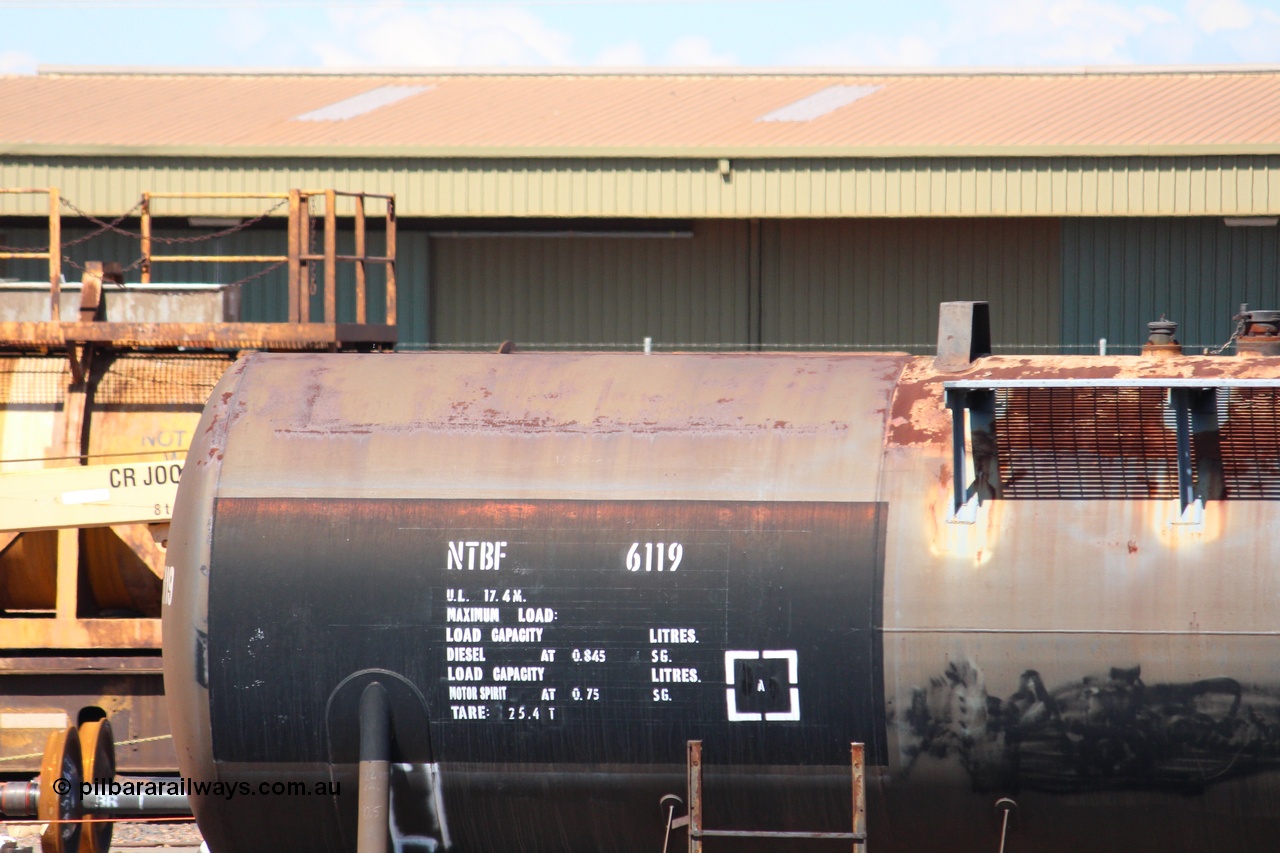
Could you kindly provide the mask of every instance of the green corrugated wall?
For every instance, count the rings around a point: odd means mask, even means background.
[[[1280,308],[1280,227],[1228,227],[1220,217],[1154,218],[695,220],[691,237],[432,237],[426,220],[401,220],[397,245],[401,347],[491,346],[508,338],[523,346],[637,346],[649,335],[658,347],[780,347],[903,348],[926,353],[934,346],[938,301],[984,298],[991,302],[996,351],[1093,352],[1103,336],[1112,352],[1136,352],[1146,338],[1146,323],[1164,314],[1180,323],[1179,338],[1193,351],[1221,345],[1232,334],[1232,316],[1243,301],[1257,308]],[[261,226],[229,237],[157,251],[269,255],[283,250],[284,231],[277,226]],[[242,317],[247,320],[283,320],[286,310],[283,269],[242,286]],[[158,265],[156,281],[231,283],[263,268],[259,263]],[[108,233],[68,250],[74,261],[117,260],[127,264],[138,256],[137,241]],[[43,261],[0,261],[0,275],[38,281],[45,277]],[[26,225],[0,231],[0,243],[37,246],[46,238],[42,227]],[[340,274],[339,318],[353,318],[352,273],[348,266]],[[370,274],[372,302],[381,306],[381,270]],[[189,236],[200,232],[179,228],[157,231],[162,236]],[[86,230],[68,226],[63,239],[73,241]]]
[[[1178,336],[1188,353],[1219,347],[1229,339],[1234,327],[1232,318],[1243,302],[1255,308],[1280,309],[1280,227],[1229,227],[1222,218],[1095,219],[1063,220],[1062,341],[1095,351],[1098,339],[1106,337],[1110,351],[1136,352],[1147,338],[1147,323],[1164,315],[1180,323]]]
[[[930,353],[936,346],[938,302],[987,299],[992,307],[993,340],[999,351],[1057,346],[1059,324],[1059,221],[1055,219],[944,219],[910,220],[867,219],[818,221],[776,220],[762,223],[762,335],[765,346],[823,345],[868,347]]]
[[[746,345],[749,331],[748,290],[748,236],[746,222],[701,221],[692,226],[692,236],[493,237],[435,238],[431,241],[430,309],[433,343],[441,346],[492,345],[507,339],[528,346],[640,346],[647,335],[659,346]]]
[[[696,221],[688,239],[592,237],[436,238],[431,241],[431,340],[435,346],[492,345],[509,338],[524,346],[639,346],[646,335],[659,347],[785,348],[789,347],[890,348],[927,352],[935,346],[938,301],[989,298],[999,339],[1009,345],[1056,346],[1059,327],[1058,219],[833,220]]]

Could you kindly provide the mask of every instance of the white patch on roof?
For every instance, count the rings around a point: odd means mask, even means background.
[[[792,103],[757,118],[756,121],[772,122],[781,121],[798,122],[816,119],[882,89],[881,85],[832,85]]]
[[[353,118],[434,88],[434,85],[418,86],[401,86],[389,85],[379,87],[294,117],[294,121],[338,121]]]

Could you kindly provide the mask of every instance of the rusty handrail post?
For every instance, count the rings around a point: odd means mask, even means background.
[[[851,746],[852,802],[852,814],[853,818],[852,833],[863,836],[862,842],[854,840],[853,850],[858,853],[861,847],[861,853],[866,853],[867,843],[865,839],[866,825],[865,780],[864,744],[855,742]]]
[[[385,300],[386,306],[386,324],[393,326],[397,324],[396,265],[396,217],[394,196],[386,199],[386,244],[384,249],[386,276]]]
[[[689,853],[702,853],[702,844],[703,816],[702,811],[702,744],[701,740],[689,740],[687,744],[687,776],[688,798],[688,829]]]
[[[361,324],[366,323],[366,241],[365,198],[363,194],[355,194],[355,248],[354,253],[357,259],[355,263],[356,283],[356,323]]]
[[[311,193],[300,192],[299,231],[298,235],[299,255],[298,298],[299,312],[298,323],[310,323],[311,263],[305,256],[310,254],[311,246]]]
[[[141,202],[141,246],[142,260],[140,274],[140,280],[142,284],[150,284],[152,274],[152,220],[150,210],[151,196],[150,192],[143,192]]]
[[[48,191],[49,207],[49,250],[48,255],[51,292],[51,322],[60,322],[61,270],[61,234],[60,191],[57,187],[50,187]]]
[[[325,240],[324,253],[325,257],[324,304],[324,323],[336,323],[337,249],[336,216],[336,194],[333,189],[325,190]]]
[[[287,234],[287,282],[288,320],[292,323],[299,322],[300,262],[299,257],[302,253],[300,243],[300,218],[301,192],[292,188],[289,192]]]

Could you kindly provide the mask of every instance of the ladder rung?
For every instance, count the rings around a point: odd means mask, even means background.
[[[864,744],[856,742],[850,744],[853,826],[851,832],[782,831],[756,830],[711,830],[703,828],[702,781],[702,741],[690,739],[687,743],[687,756],[686,775],[688,799],[688,815],[677,820],[668,815],[667,832],[678,826],[688,826],[689,853],[703,853],[703,839],[710,838],[772,839],[787,840],[831,840],[850,841],[865,848],[867,837],[865,825],[865,781]]]

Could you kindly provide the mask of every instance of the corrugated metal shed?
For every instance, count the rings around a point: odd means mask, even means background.
[[[127,211],[146,190],[284,191],[291,187],[359,189],[397,194],[401,216],[478,217],[511,216],[670,217],[1159,216],[1258,215],[1280,212],[1280,69],[1250,71],[981,74],[477,74],[397,76],[55,73],[0,78],[0,186],[59,186],[66,197],[97,216]],[[392,88],[404,96],[337,121],[298,120],[306,115]],[[175,215],[257,212],[252,203],[171,203]],[[40,215],[38,198],[0,196],[0,215]],[[857,99],[826,97],[832,91],[859,93]],[[781,114],[807,120],[763,120]]]
[[[207,153],[222,157],[284,153],[307,156],[341,153],[431,156],[814,156],[1141,155],[1280,153],[1280,71],[1200,72],[847,74],[591,74],[309,75],[48,73],[0,78],[0,151],[7,153]],[[333,121],[299,121],[302,117],[392,86],[418,88],[407,96]],[[765,121],[767,117],[835,88],[852,87],[863,93],[801,121]]]
[[[1195,347],[1222,343],[1239,302],[1280,307],[1280,228],[1227,228],[1222,217],[1280,215],[1280,70],[1183,71],[1155,73],[841,74],[513,74],[403,75],[48,74],[0,79],[0,186],[59,186],[68,200],[100,217],[133,208],[143,191],[280,192],[295,187],[395,192],[401,220],[399,258],[401,344],[408,346],[488,346],[509,337],[526,346],[636,346],[648,334],[659,346],[931,348],[937,300],[989,298],[998,345],[1012,350],[1085,350],[1106,336],[1113,348],[1137,348],[1147,322],[1165,313],[1183,322],[1182,339]],[[604,229],[644,220],[682,220],[690,238],[430,236],[450,221],[593,219]],[[264,321],[284,317],[283,283],[275,273],[242,286],[245,317]],[[157,216],[256,215],[274,202],[158,202]],[[173,269],[174,280],[228,282],[253,274],[254,265],[210,264]],[[138,246],[108,236],[72,250],[72,259],[133,260]],[[269,226],[221,242],[216,252],[253,254],[279,251]],[[43,215],[37,198],[0,195],[0,215]],[[37,222],[0,223],[9,243]],[[343,290],[339,315],[350,316],[350,296]],[[73,216],[65,238],[83,233]],[[170,218],[173,235],[193,233]]]
[[[1280,155],[1184,157],[840,158],[733,160],[729,178],[721,177],[715,159],[389,159],[311,160],[97,157],[0,157],[0,186],[56,186],[79,207],[98,216],[115,216],[135,206],[143,191],[283,192],[294,187],[395,192],[401,217],[641,217],[662,218],[1010,216],[1169,216],[1280,214]],[[176,215],[254,215],[271,205],[259,202],[173,201],[163,209]],[[0,196],[0,215],[41,215],[43,200],[28,196]]]

